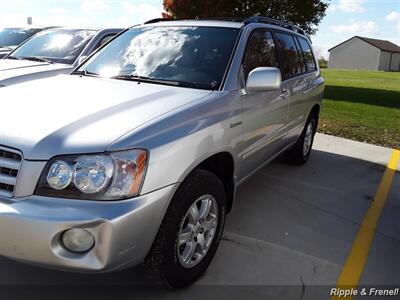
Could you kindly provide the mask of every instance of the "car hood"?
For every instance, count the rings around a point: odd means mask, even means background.
[[[6,55],[11,52],[11,50],[6,48],[0,48],[0,58],[4,57]]]
[[[0,89],[0,145],[16,148],[22,151],[25,159],[40,160],[46,160],[56,155],[69,154],[103,152],[117,139],[129,131],[163,114],[210,94],[210,91],[175,87],[154,84],[79,76],[75,75],[60,75],[53,77],[24,83]]]
[[[17,69],[22,68],[36,67],[46,65],[51,65],[48,63],[44,62],[40,62],[24,60],[5,59],[0,61],[0,71],[4,71],[13,70]]]
[[[13,84],[16,80],[18,82],[25,81],[30,79],[34,79],[36,73],[38,75],[65,69],[68,70],[72,70],[73,66],[69,65],[59,64],[51,64],[43,62],[38,62],[32,61],[22,60],[0,59],[0,85],[6,85]]]

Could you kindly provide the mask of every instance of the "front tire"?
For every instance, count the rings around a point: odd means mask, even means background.
[[[204,273],[211,262],[217,250],[224,228],[226,208],[226,197],[223,185],[217,176],[205,170],[197,169],[191,173],[178,189],[173,198],[167,211],[151,250],[146,259],[145,264],[150,273],[156,280],[175,288],[185,287],[195,281]]]

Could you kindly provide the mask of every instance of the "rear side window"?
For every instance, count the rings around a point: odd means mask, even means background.
[[[314,56],[312,51],[310,45],[306,39],[299,37],[299,42],[305,59],[307,71],[313,71],[317,70],[317,68]]]
[[[299,39],[295,38],[295,41],[298,54],[298,63],[300,64],[302,73],[306,73],[307,71],[307,69],[304,56],[298,40]]]
[[[283,59],[283,63],[282,70],[284,78],[287,79],[294,77],[302,73],[302,69],[301,62],[302,58],[299,56],[293,36],[288,34],[280,33],[276,33],[277,40],[277,44],[278,48],[282,55]]]
[[[243,65],[244,74],[246,81],[248,76],[251,71],[258,67],[277,67],[279,66],[277,57],[277,53],[275,48],[275,44],[271,32],[264,30],[255,30],[251,35],[248,41],[242,65]]]

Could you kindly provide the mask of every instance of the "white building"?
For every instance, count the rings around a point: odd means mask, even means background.
[[[330,54],[328,68],[337,69],[362,69],[369,70],[392,71],[400,71],[400,47],[393,43],[388,41],[373,39],[357,36],[356,36],[334,47],[329,50]]]

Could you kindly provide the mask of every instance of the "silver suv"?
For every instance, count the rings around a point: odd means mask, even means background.
[[[240,21],[197,20],[171,21],[154,20],[129,29],[88,59],[71,74],[28,82],[0,89],[0,254],[13,259],[56,269],[85,272],[108,272],[144,263],[152,273],[173,287],[183,287],[196,280],[207,268],[217,250],[223,231],[226,214],[233,208],[236,187],[259,168],[281,154],[292,164],[304,164],[309,158],[317,125],[324,85],[309,39],[296,26],[261,17],[254,17]]]
[[[46,28],[0,28],[0,58],[5,56],[16,48],[22,43],[28,39],[32,36]]]
[[[54,28],[42,31],[26,41],[2,59],[0,59],[0,87],[8,86],[32,80],[45,78],[62,74],[69,74],[89,55],[106,43],[124,29],[113,28],[103,29]]]

